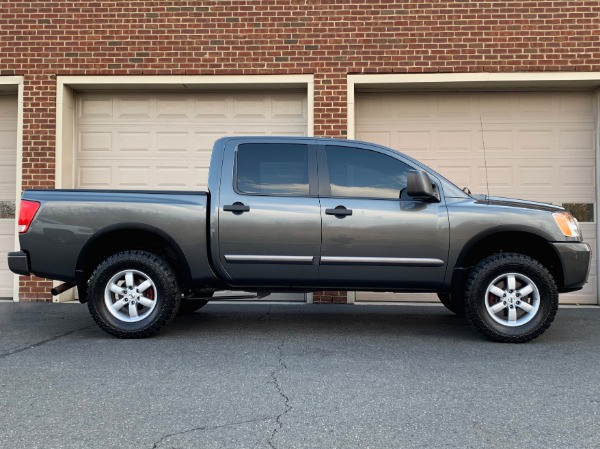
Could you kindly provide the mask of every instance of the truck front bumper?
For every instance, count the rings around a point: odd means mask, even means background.
[[[26,276],[30,275],[28,254],[22,251],[17,252],[8,252],[8,264],[10,271],[16,274],[24,275]]]
[[[560,258],[563,272],[563,286],[559,292],[565,292],[580,290],[587,281],[589,273],[591,260],[591,248],[587,243],[581,242],[557,242],[551,243]]]

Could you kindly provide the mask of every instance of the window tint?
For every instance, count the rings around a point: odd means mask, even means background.
[[[237,175],[236,182],[237,190],[242,193],[255,194],[290,195],[300,196],[309,194],[308,164],[308,145],[296,144],[243,144],[238,147],[236,163]]]
[[[326,152],[332,196],[345,196],[369,198],[398,199],[401,191],[407,187],[407,175],[411,168],[404,163],[390,156],[372,151],[350,147],[326,146]]]

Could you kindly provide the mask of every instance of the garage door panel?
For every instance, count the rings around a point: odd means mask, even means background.
[[[475,98],[472,96],[461,96],[452,97],[451,101],[444,101],[439,97],[434,97],[434,100],[437,105],[437,113],[433,112],[439,117],[451,117],[455,120],[460,118],[465,119],[469,118],[473,116]]]
[[[515,145],[515,140],[513,130],[501,129],[491,129],[487,124],[484,132],[486,155],[492,157],[507,156],[505,155],[510,154],[514,151]],[[483,140],[480,145],[483,146]]]
[[[193,103],[194,118],[205,119],[225,119],[230,118],[230,103],[223,100],[222,96],[211,94],[210,95],[206,95],[201,98],[196,98]]]
[[[118,131],[113,136],[113,145],[111,149],[113,151],[117,151],[120,155],[125,155],[129,152],[144,153],[150,153],[149,145],[152,145],[152,141],[155,136],[150,132],[134,132]]]
[[[556,112],[557,102],[554,97],[551,95],[527,94],[525,93],[516,97],[518,101],[518,107],[519,115],[525,119],[544,117],[552,117]]]
[[[174,156],[178,153],[184,154],[189,153],[193,153],[193,134],[190,132],[180,132],[164,131],[162,132],[157,132],[155,138],[156,140],[154,144],[156,149],[159,153],[169,153],[169,155]]]
[[[588,191],[587,200],[591,202],[594,200],[595,176],[594,159],[587,159],[589,160],[574,161],[568,166],[559,166],[560,182],[563,186],[563,194],[573,190],[570,188],[577,188],[577,196],[580,200],[582,197],[581,192],[583,187],[589,189]]]
[[[3,118],[3,122],[0,122],[0,200],[5,199],[14,199],[16,190],[15,185],[16,181],[16,116],[12,122],[7,118]],[[0,108],[2,107],[2,103],[0,103]],[[15,129],[11,129],[13,126]]]
[[[77,116],[79,124],[87,121],[105,119],[112,119],[114,114],[113,111],[113,100],[109,98],[105,98],[102,96],[97,95],[80,99],[77,109]],[[138,109],[138,112],[143,110],[145,109]]]
[[[272,113],[270,109],[270,102],[263,98],[257,97],[258,98],[237,99],[233,100],[232,117],[235,119],[254,119],[265,120],[271,117]]]
[[[16,178],[16,170],[15,165],[7,161],[0,161],[0,200],[3,199],[14,198],[16,190],[15,186]]]
[[[564,129],[560,131],[559,136],[560,146],[561,150],[570,154],[574,154],[574,152],[578,152],[587,153],[594,144],[594,129],[576,129],[575,127],[572,129]]]
[[[570,203],[595,203],[595,153],[594,149],[596,122],[594,107],[594,95],[589,92],[402,92],[361,93],[356,93],[356,134],[358,139],[371,141],[399,149],[416,158],[438,171],[460,187],[467,186],[475,193],[487,193],[488,187],[491,195],[520,198],[557,204]],[[590,281],[582,291],[560,296],[562,301],[596,303],[595,253]],[[595,246],[596,223],[582,223],[586,241]],[[378,294],[375,298],[394,298],[394,296]],[[368,298],[369,294],[361,293],[357,297]]]
[[[144,100],[140,101],[121,99],[122,98],[116,100],[112,106],[114,113],[110,116],[106,116],[107,121],[111,121],[115,119],[124,120],[149,120],[156,119],[155,107],[155,103],[149,100]],[[95,122],[100,123],[97,119]]]
[[[105,155],[112,151],[113,143],[113,132],[107,132],[89,131],[81,128],[78,134],[78,149],[79,157],[93,157],[93,153],[103,153],[105,154],[98,157],[108,157]]]
[[[552,164],[545,164],[541,162],[536,165],[532,165],[528,166],[523,164],[522,166],[516,168],[517,179],[515,184],[523,188],[524,189],[519,189],[519,193],[523,192],[524,193],[533,188],[537,192],[539,188],[551,189],[558,173],[558,167],[556,167]],[[551,196],[551,192],[547,191],[546,195]]]
[[[283,120],[287,120],[294,118],[300,121],[304,120],[305,121],[307,117],[307,110],[305,101],[282,100],[278,99],[274,99],[272,102],[272,119]]]
[[[78,188],[91,189],[109,189],[113,183],[112,180],[112,167],[108,165],[95,165],[91,166],[81,165],[77,169],[77,177],[79,181]]]
[[[518,153],[523,154],[526,152],[535,157],[535,155],[543,155],[552,154],[555,148],[555,142],[559,132],[553,130],[539,129],[520,129],[517,131],[516,142],[517,144],[515,149]]]
[[[184,97],[180,97],[176,99],[166,99],[156,98],[156,117],[160,119],[172,119],[179,120],[183,118],[188,119],[191,115],[192,105],[188,98]]]
[[[558,100],[558,110],[555,115],[564,119],[575,118],[573,119],[578,119],[583,116],[593,117],[595,113],[595,103],[594,96],[589,94],[588,92],[573,92],[567,95],[561,95]]]

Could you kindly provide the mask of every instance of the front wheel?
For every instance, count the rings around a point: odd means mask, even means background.
[[[492,340],[503,342],[525,342],[538,337],[550,326],[556,314],[558,306],[558,290],[553,278],[547,269],[537,261],[525,255],[514,253],[503,253],[488,257],[477,264],[467,280],[465,296],[465,309],[467,318],[483,335]]]
[[[173,318],[177,312],[181,295],[173,270],[164,260],[154,254],[143,251],[125,251],[109,257],[98,266],[91,276],[87,293],[89,310],[93,318],[100,327],[111,335],[122,338],[141,338],[153,335]]]

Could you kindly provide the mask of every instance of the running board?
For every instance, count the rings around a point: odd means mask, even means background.
[[[210,301],[248,301],[248,302],[261,300],[264,296],[254,296],[241,295],[237,296],[220,296],[208,298],[206,298]]]
[[[260,293],[254,292],[240,292],[240,294],[227,294],[221,295],[217,294],[210,297],[190,297],[185,299],[197,300],[199,299],[211,301],[233,301],[246,300],[250,301],[255,300],[259,300],[271,294],[270,292],[264,292]]]

